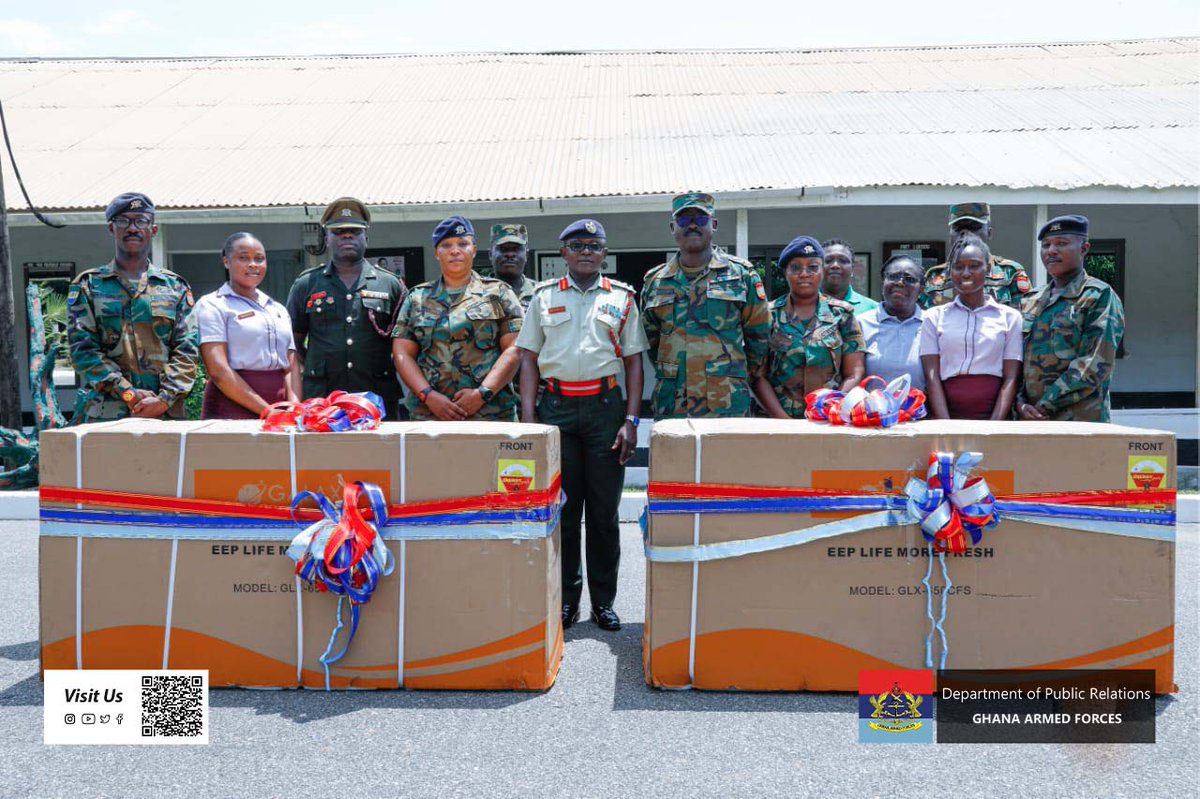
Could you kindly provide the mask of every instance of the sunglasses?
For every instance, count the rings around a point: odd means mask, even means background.
[[[920,279],[907,274],[889,274],[884,276],[883,281],[890,283],[901,283],[910,286],[915,286],[920,284]]]
[[[819,264],[789,264],[786,268],[787,273],[800,274],[815,274],[821,272],[823,266]]]
[[[679,226],[685,228],[694,225],[703,228],[709,225],[711,218],[708,214],[695,214],[693,215],[681,214],[675,217],[675,223]]]
[[[119,229],[126,229],[130,227],[142,230],[147,230],[153,226],[154,222],[153,218],[149,217],[140,217],[134,218],[119,216],[112,220],[112,224]]]
[[[604,250],[606,245],[601,242],[585,242],[574,240],[566,244],[567,249],[574,253],[582,253],[584,252],[599,253]]]

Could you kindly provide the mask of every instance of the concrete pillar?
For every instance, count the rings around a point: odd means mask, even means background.
[[[1030,265],[1031,269],[1026,272],[1030,275],[1035,288],[1045,285],[1047,281],[1047,274],[1040,258],[1040,243],[1036,237],[1039,230],[1048,222],[1048,207],[1044,204],[1038,204],[1035,208],[1032,249],[1033,253]]]
[[[152,240],[152,248],[151,261],[155,266],[165,269],[170,269],[170,265],[168,262],[167,229],[165,225],[159,224],[157,233]]]
[[[748,259],[749,234],[748,209],[741,208],[737,209],[736,224],[736,250],[735,255],[740,258],[744,259]]]

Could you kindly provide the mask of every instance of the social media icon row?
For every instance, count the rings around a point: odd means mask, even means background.
[[[95,725],[97,721],[101,724],[109,724],[114,720],[112,714],[101,714],[98,718],[96,714],[88,713],[84,713],[78,719],[79,723],[86,725]],[[76,724],[77,719],[76,715],[71,713],[64,714],[64,723],[70,725]],[[122,724],[124,714],[117,714],[115,720],[116,725]]]

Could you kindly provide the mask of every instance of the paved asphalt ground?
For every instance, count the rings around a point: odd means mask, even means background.
[[[1200,768],[1197,581],[1200,525],[1180,526],[1177,565],[1177,697],[1157,699],[1157,745],[991,745],[865,746],[857,744],[856,697],[846,694],[723,694],[655,691],[644,686],[641,664],[644,572],[636,526],[623,525],[624,558],[619,612],[627,624],[619,634],[605,634],[587,622],[567,632],[564,663],[556,685],[546,694],[403,692],[214,691],[211,696],[210,746],[43,746],[42,741],[42,688],[38,673],[37,555],[35,522],[0,522],[0,541],[7,572],[0,607],[0,797],[252,797],[501,796],[638,797],[661,796],[961,796],[1196,797]]]

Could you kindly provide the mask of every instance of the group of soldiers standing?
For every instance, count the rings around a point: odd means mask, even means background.
[[[470,221],[456,215],[441,222],[432,235],[441,276],[409,290],[398,276],[365,260],[370,212],[359,200],[344,197],[331,203],[322,218],[330,260],[297,276],[286,302],[305,399],[338,390],[375,392],[383,398],[391,418],[516,420],[557,425],[562,434],[562,479],[567,498],[562,517],[563,623],[567,628],[578,620],[583,583],[581,524],[586,513],[588,581],[593,621],[604,630],[621,628],[614,606],[619,556],[618,509],[626,464],[636,448],[645,352],[654,369],[653,418],[750,415],[754,380],[768,372],[775,326],[762,279],[753,266],[718,247],[712,239],[718,223],[713,196],[692,191],[673,198],[669,225],[678,249],[665,263],[647,272],[641,292],[602,273],[609,242],[603,224],[591,218],[574,221],[558,237],[568,274],[536,284],[525,276],[528,232],[520,223],[491,226],[490,255],[494,278],[474,273],[475,236]],[[70,353],[85,397],[85,420],[179,415],[196,378],[199,346],[192,293],[185,279],[150,262],[151,240],[155,234],[154,206],[144,194],[130,193],[115,198],[105,212],[116,250],[112,262],[77,276],[68,297]],[[1021,264],[993,255],[986,276],[989,295],[1024,312],[1026,341],[1024,376],[1014,414],[1021,419],[1107,419],[1113,354],[1124,326],[1120,302],[1112,288],[1086,275],[1087,228],[1066,217],[1050,222],[1039,234],[1050,282],[1035,292]],[[875,305],[848,285],[852,264],[849,244],[826,242],[826,290],[832,303],[852,314]],[[990,214],[983,203],[969,203],[951,209],[951,236],[991,237]],[[953,301],[954,291],[941,264],[926,273],[920,303],[926,307]],[[1122,324],[1096,324],[1097,315]],[[403,411],[401,381],[409,388]]]

